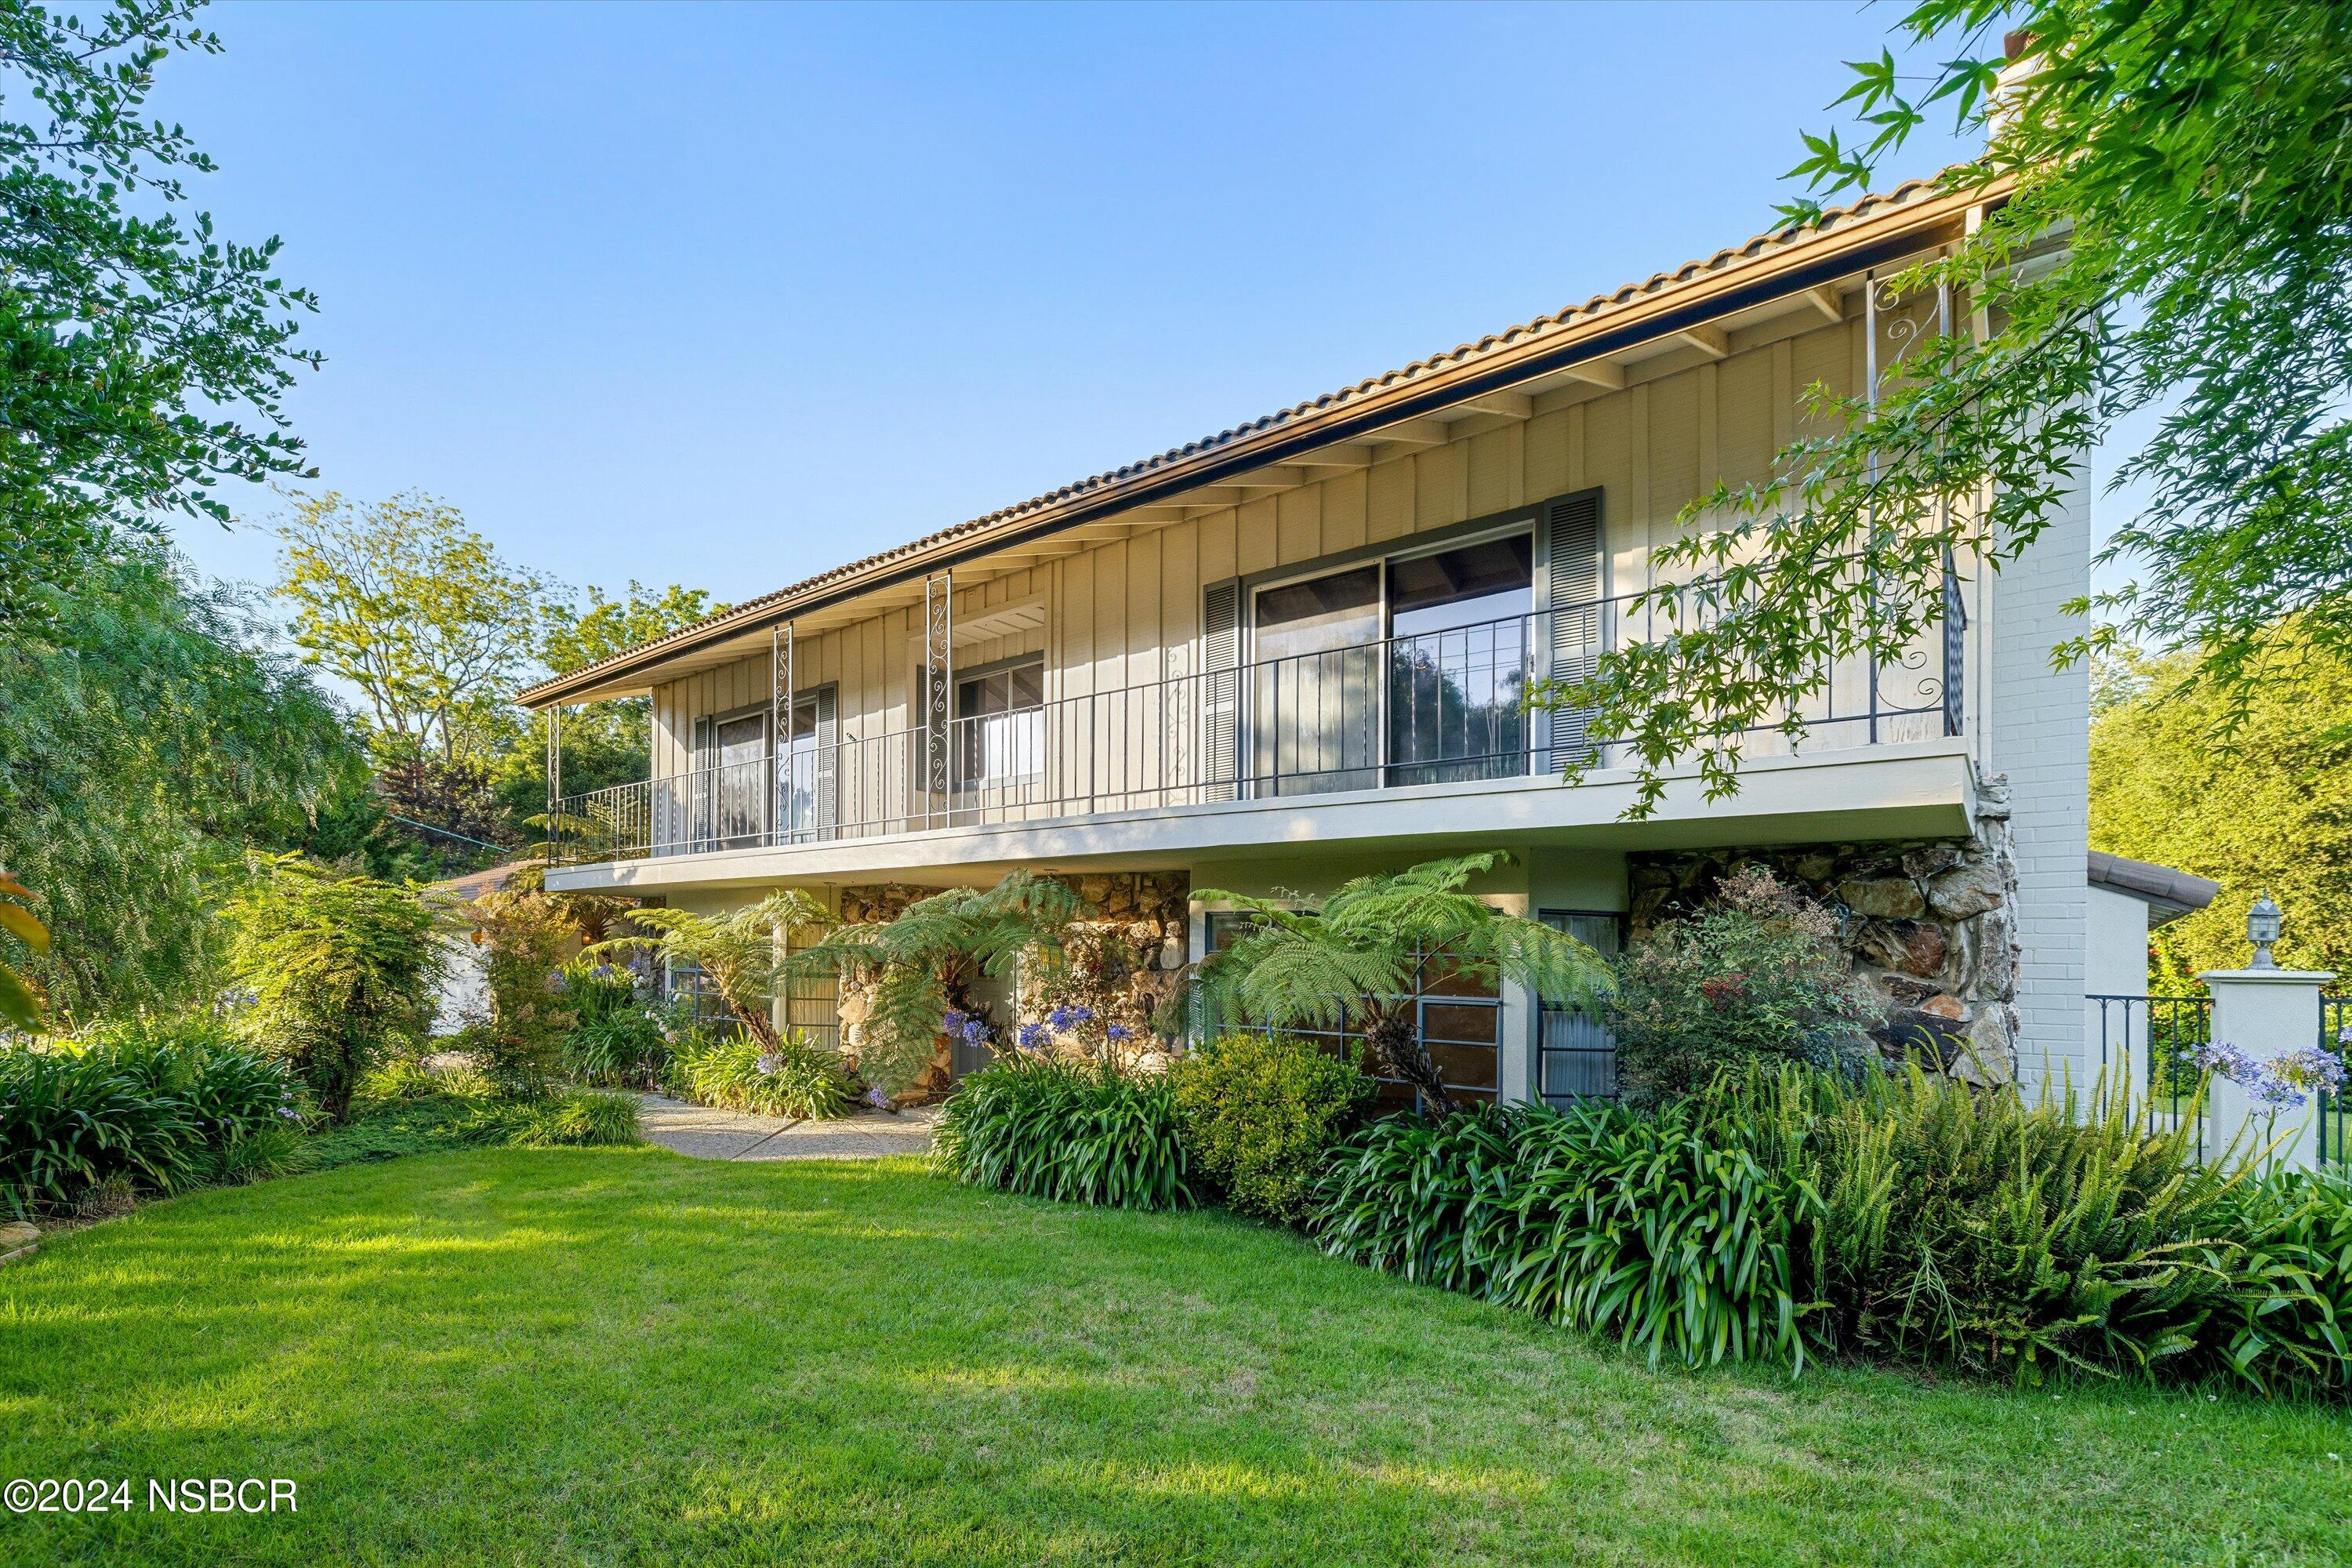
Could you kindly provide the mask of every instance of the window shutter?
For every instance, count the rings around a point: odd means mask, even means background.
[[[1538,575],[1549,654],[1549,678],[1559,683],[1588,679],[1597,668],[1604,637],[1603,569],[1601,552],[1601,492],[1596,489],[1548,501],[1538,542]],[[1562,708],[1549,710],[1549,771],[1593,760],[1589,736],[1590,710]]]
[[[830,837],[838,818],[838,761],[837,689],[831,684],[819,689],[815,696],[816,778],[814,803],[814,826],[818,837]]]
[[[1202,664],[1203,675],[1200,799],[1229,801],[1237,797],[1240,715],[1241,584],[1237,577],[1209,584],[1202,593]]]

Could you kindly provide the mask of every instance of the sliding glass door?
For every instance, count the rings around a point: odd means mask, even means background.
[[[1511,776],[1527,772],[1529,733],[1523,704],[1528,680],[1533,582],[1532,534],[1517,531],[1259,587],[1253,597],[1249,770],[1256,794],[1284,795]]]

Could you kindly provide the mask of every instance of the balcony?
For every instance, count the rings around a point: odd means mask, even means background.
[[[551,836],[551,864],[585,865],[893,837],[953,827],[1054,826],[1123,813],[1174,813],[1244,801],[1337,802],[1423,786],[1542,778],[1574,762],[1606,769],[1612,759],[1587,740],[1581,714],[1528,711],[1524,697],[1537,679],[1590,671],[1604,649],[1661,631],[1652,608],[1623,595],[1415,636],[1394,637],[959,715],[947,710],[944,681],[929,721],[907,725],[826,718],[782,746],[746,760],[562,799]],[[1809,727],[1805,754],[1953,737],[1960,731],[1963,619],[1957,590],[1947,584],[1945,623],[1896,661],[1843,664],[1799,712]],[[1786,738],[1769,727],[1752,737],[1752,757],[1790,751]]]

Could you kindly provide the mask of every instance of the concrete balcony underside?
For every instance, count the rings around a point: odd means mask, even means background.
[[[1694,772],[1673,778],[1655,814],[1642,822],[1622,819],[1637,795],[1630,773],[1597,772],[1575,785],[1550,775],[1220,803],[1043,821],[941,827],[903,834],[705,851],[551,868],[550,890],[639,893],[878,880],[941,884],[986,881],[1017,866],[1067,870],[1178,868],[1262,851],[1285,857],[1372,851],[1403,858],[1490,848],[1659,849],[1958,837],[1969,832],[1976,801],[1965,741],[1948,739],[1752,760],[1743,768],[1738,795],[1709,803]]]

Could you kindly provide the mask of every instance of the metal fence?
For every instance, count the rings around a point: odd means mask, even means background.
[[[1058,696],[1023,709],[906,722],[903,717],[845,716],[824,733],[751,759],[563,798],[550,836],[551,859],[562,865],[897,835],[939,827],[1036,824],[1129,811],[1536,775],[1612,759],[1588,745],[1575,716],[1529,712],[1525,699],[1535,683],[1563,671],[1590,671],[1602,651],[1673,631],[1654,604],[1621,595],[1528,615]],[[1937,738],[1958,731],[1964,616],[1954,594],[1945,617],[1899,659],[1854,658],[1838,664],[1819,693],[1789,707],[1816,749],[1843,749]],[[1750,745],[1759,752],[1788,746],[1778,722],[1759,727]],[[1191,657],[1189,645],[1160,652],[1170,662]]]
[[[2205,1153],[2208,1118],[2204,1114],[2204,1074],[2194,1059],[2197,1052],[2211,1042],[2212,1003],[2209,997],[2159,997],[2095,994],[2085,997],[2094,1016],[2100,1069],[2104,1081],[2119,1072],[2136,1076],[2135,1090],[2144,1095],[2150,1131],[2170,1131],[2194,1113],[2198,1154]]]
[[[2323,1163],[2352,1164],[2347,1147],[2347,1137],[2352,1137],[2352,1111],[2344,1094],[2322,1091],[2317,1097],[2317,1131],[2318,1160]],[[2318,1047],[2342,1062],[2352,1057],[2352,996],[2322,996]]]

